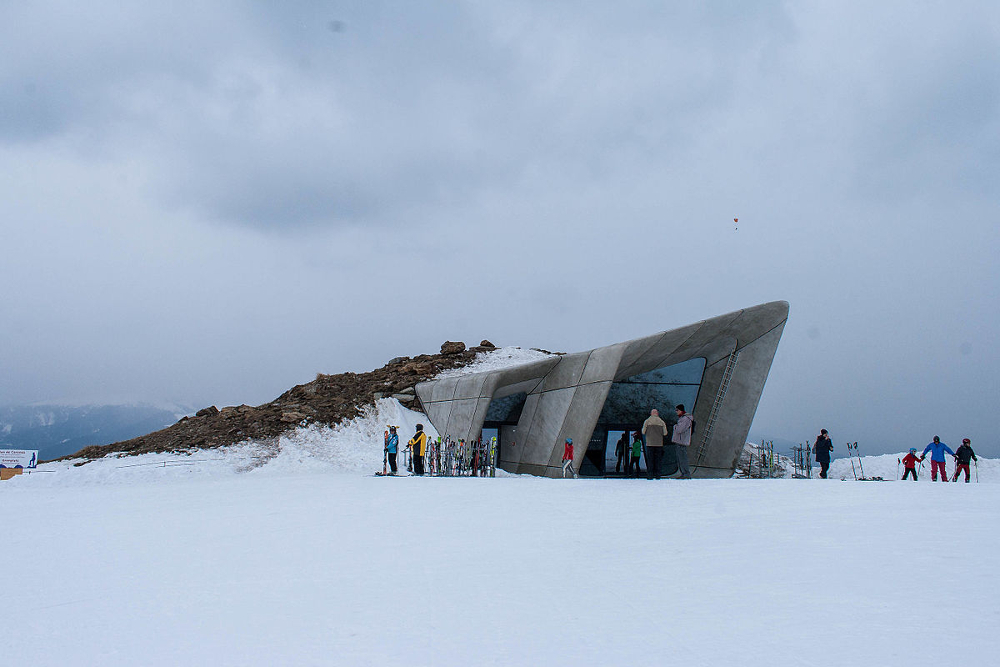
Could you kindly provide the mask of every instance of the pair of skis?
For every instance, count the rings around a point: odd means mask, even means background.
[[[847,443],[848,454],[851,459],[852,470],[856,481],[886,481],[881,477],[866,477],[864,473],[862,459],[858,451],[858,442]],[[858,459],[858,467],[855,469],[854,462],[854,458],[856,455]],[[858,478],[858,470],[860,470],[861,476]]]

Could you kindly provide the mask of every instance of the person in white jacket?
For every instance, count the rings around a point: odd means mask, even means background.
[[[694,424],[693,418],[686,412],[683,404],[678,404],[675,409],[679,421],[674,425],[671,442],[675,446],[678,468],[682,479],[691,479],[688,456],[688,447],[690,447]]]

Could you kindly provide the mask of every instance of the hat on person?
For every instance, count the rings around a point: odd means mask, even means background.
[[[971,443],[970,439],[966,438],[965,438],[962,440],[963,444],[969,444]]]
[[[829,432],[825,429],[821,429],[821,434],[826,434]]]
[[[910,453],[916,453],[917,449],[915,447],[911,447],[909,450]]]
[[[567,437],[566,440],[567,443],[569,444],[573,444],[573,441],[571,437]]]

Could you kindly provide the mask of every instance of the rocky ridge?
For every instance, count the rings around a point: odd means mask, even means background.
[[[64,459],[85,459],[76,465],[114,453],[129,455],[168,452],[181,453],[230,445],[249,440],[272,439],[293,428],[314,423],[333,425],[357,416],[362,406],[371,404],[381,398],[395,398],[410,409],[422,411],[415,394],[415,385],[446,370],[462,367],[474,361],[478,353],[497,349],[487,340],[483,340],[480,345],[467,349],[463,342],[446,341],[438,354],[394,358],[381,368],[365,373],[318,374],[314,381],[294,387],[271,402],[256,406],[242,405],[219,408],[210,406],[164,429],[129,440],[105,445],[86,447]]]

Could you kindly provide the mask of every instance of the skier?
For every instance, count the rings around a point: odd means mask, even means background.
[[[638,478],[640,471],[640,460],[642,449],[642,437],[640,431],[635,431],[630,449],[630,457],[627,469],[627,475]]]
[[[624,462],[627,471],[628,459],[626,452],[629,446],[629,431],[624,431],[617,443],[615,452],[616,456],[616,465],[615,470],[616,474],[620,472],[621,468]]]
[[[931,459],[931,471],[932,481],[936,481],[939,467],[942,481],[947,483],[948,479],[946,472],[945,458],[944,453],[954,455],[954,452],[944,443],[940,442],[939,436],[934,436],[933,441],[926,446],[922,453],[921,459],[930,451],[932,452]]]
[[[389,433],[386,439],[386,450],[390,467],[390,474],[396,475],[397,473],[398,434],[395,426],[389,426]]]
[[[833,449],[833,444],[826,429],[821,429],[820,435],[818,436],[813,448],[816,462],[821,465],[820,477],[826,479],[828,476],[828,472],[831,461],[831,453]]]
[[[683,404],[678,404],[675,409],[678,420],[674,426],[671,439],[672,443],[675,447],[678,467],[680,474],[680,479],[691,479],[688,457],[688,448],[691,442],[691,437],[693,432],[694,422],[693,418],[686,412]]]
[[[660,464],[662,460],[664,440],[667,430],[667,425],[659,416],[657,409],[651,409],[649,418],[644,421],[642,428],[642,433],[645,438],[646,452],[647,480],[661,479]]]
[[[571,437],[567,437],[565,441],[563,458],[562,459],[563,464],[562,471],[563,478],[565,478],[568,471],[571,474],[573,478],[579,477],[573,467],[574,450],[573,445],[573,441]]]
[[[902,479],[905,480],[912,474],[913,480],[916,481],[918,480],[916,467],[918,462],[922,462],[925,458],[916,456],[916,448],[910,448],[909,452],[902,460],[905,470]]]
[[[412,448],[413,467],[415,475],[424,475],[423,457],[425,453],[427,437],[423,430],[423,424],[416,424],[416,432],[413,438],[407,442]]]
[[[962,440],[962,445],[955,451],[956,470],[952,481],[957,483],[960,472],[964,470],[965,474],[965,482],[969,484],[970,478],[970,467],[969,469],[970,459],[979,462],[972,448],[970,439],[966,438]]]

